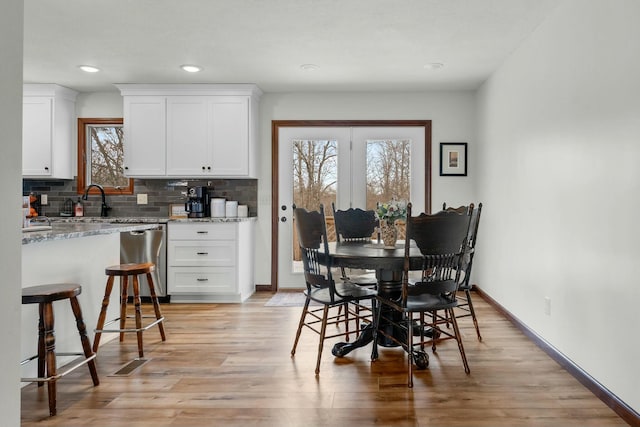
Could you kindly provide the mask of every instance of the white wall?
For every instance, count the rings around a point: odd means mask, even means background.
[[[271,120],[374,120],[409,119],[432,120],[432,205],[435,209],[445,201],[452,205],[467,204],[475,200],[473,189],[476,170],[475,160],[476,156],[474,91],[454,92],[381,93],[267,93],[262,96],[260,106],[260,174],[258,184],[258,206],[259,216],[256,231],[256,284],[270,284],[271,250]],[[469,142],[468,177],[439,177],[439,146],[439,142]]]
[[[640,287],[638,283],[640,259],[638,210],[640,206],[640,92],[640,3],[636,0],[567,0],[535,31],[485,84],[478,93],[478,153],[477,165],[478,193],[484,205],[474,272],[480,287],[565,355],[634,409],[640,412],[640,346],[638,339]],[[551,298],[551,315],[544,315],[544,297]]]
[[[17,225],[21,223],[21,208],[22,182],[21,178],[22,146],[22,69],[23,47],[23,20],[24,6],[22,0],[3,1],[0,17],[0,84],[0,141],[2,155],[0,157],[0,200],[0,217],[4,219],[0,224],[0,268],[2,274],[2,296],[0,300],[0,341],[3,345],[3,349],[0,353],[0,365],[6,368],[0,370],[0,414],[2,414],[2,425],[15,426],[20,425],[20,383],[19,379],[20,345],[21,273],[15,266],[21,264],[21,232]]]
[[[118,90],[112,92],[100,92],[82,93],[78,94],[76,101],[76,114],[78,118],[123,118],[123,99]]]

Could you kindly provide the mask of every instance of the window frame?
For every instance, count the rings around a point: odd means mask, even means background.
[[[87,183],[87,171],[86,166],[89,159],[87,149],[87,138],[88,136],[86,131],[87,125],[107,126],[112,125],[123,125],[123,118],[78,118],[78,142],[77,151],[78,155],[77,176],[77,194],[84,194],[86,187],[92,183]],[[128,186],[119,188],[107,186],[103,187],[105,194],[112,195],[130,195],[134,194],[134,179],[129,177]],[[93,186],[88,194],[98,194],[99,190]]]

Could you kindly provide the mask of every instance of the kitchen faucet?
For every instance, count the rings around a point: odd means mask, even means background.
[[[108,216],[108,212],[111,208],[106,203],[106,199],[104,190],[102,186],[97,184],[90,184],[90,185],[86,187],[84,194],[82,197],[83,200],[87,200],[88,198],[89,191],[91,187],[97,187],[101,194],[102,203],[101,208],[101,217],[106,217]]]

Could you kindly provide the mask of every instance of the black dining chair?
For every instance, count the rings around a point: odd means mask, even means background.
[[[374,332],[372,360],[378,359],[377,342],[379,334],[402,346],[408,353],[408,387],[413,387],[413,363],[420,369],[425,369],[428,365],[428,354],[424,351],[427,335],[435,352],[437,343],[446,339],[455,339],[463,362],[465,373],[470,372],[459,329],[453,310],[457,305],[457,293],[463,260],[466,250],[468,233],[473,210],[472,204],[466,212],[441,211],[432,215],[422,214],[411,217],[411,203],[407,207],[405,250],[401,293],[393,297],[381,295],[377,297],[377,307],[374,322]],[[400,334],[388,334],[385,329],[377,330],[381,320],[404,332]],[[421,254],[419,263],[411,261],[410,252],[411,242],[414,242]],[[409,271],[420,271],[419,278],[415,281],[409,279]],[[441,326],[450,322],[453,330]],[[414,344],[414,333],[421,339]],[[390,307],[390,311],[382,310],[383,306]],[[399,312],[402,316],[393,316],[393,312]],[[441,316],[438,312],[445,312]]]
[[[332,201],[332,209],[337,242],[348,242],[371,243],[373,236],[379,225],[379,221],[374,210],[365,210],[358,208],[350,208],[346,210],[337,210],[334,203]],[[341,267],[341,277],[344,281],[362,286],[376,287],[377,283],[376,273],[372,271],[364,272],[354,274],[351,270],[348,275],[345,268]]]
[[[473,286],[470,281],[472,265],[476,250],[476,244],[479,225],[483,203],[479,203],[472,213],[471,223],[469,228],[467,250],[467,254],[464,259],[459,287],[459,291],[464,292],[464,297],[459,296],[457,318],[471,317],[477,334],[478,340],[482,342],[482,337],[480,331],[472,299],[471,292]],[[457,208],[447,207],[445,202],[442,207],[444,211],[459,211],[463,208],[468,210],[468,206],[462,206]]]
[[[319,344],[315,374],[319,375],[323,344],[326,339],[342,336],[348,337],[359,332],[358,325],[372,321],[376,292],[370,289],[350,283],[336,283],[332,276],[331,267],[325,220],[324,209],[321,204],[319,211],[309,211],[294,206],[294,222],[297,230],[298,240],[303,262],[306,289],[304,293],[306,297],[291,354],[293,358],[303,328],[307,327],[319,335]],[[336,333],[327,334],[327,325],[344,325],[344,330]],[[346,312],[341,316],[332,309],[343,306]],[[348,324],[353,321],[356,327],[351,331]],[[320,309],[310,305],[312,301],[320,305]],[[365,300],[370,300],[370,306],[362,305]],[[339,319],[344,316],[344,320]]]

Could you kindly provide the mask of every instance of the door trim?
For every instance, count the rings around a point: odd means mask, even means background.
[[[271,286],[260,286],[259,290],[275,292],[278,290],[278,234],[279,208],[278,204],[279,196],[278,186],[279,178],[278,158],[279,140],[279,128],[284,127],[399,127],[424,127],[425,133],[425,206],[427,214],[431,212],[431,153],[432,142],[431,137],[431,120],[272,120],[271,132],[272,136],[272,160],[271,164],[272,172],[272,215],[271,238]]]

